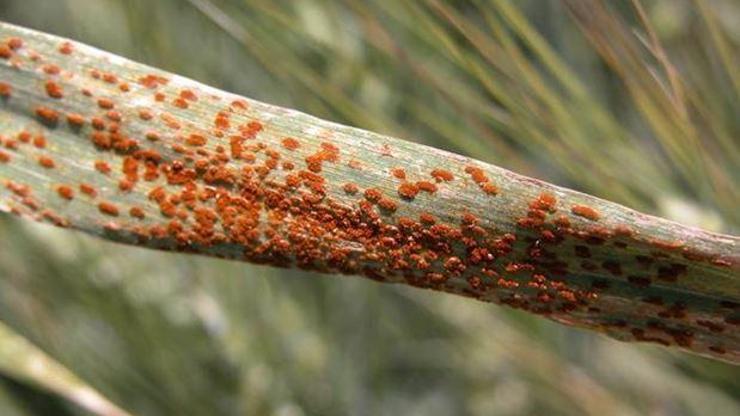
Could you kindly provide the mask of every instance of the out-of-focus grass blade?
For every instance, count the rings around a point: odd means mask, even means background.
[[[104,416],[129,416],[129,414],[108,400],[92,387],[81,380],[66,368],[4,324],[0,323],[0,372],[30,383],[36,386],[54,393],[95,415]]]

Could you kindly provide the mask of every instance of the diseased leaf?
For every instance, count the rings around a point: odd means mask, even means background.
[[[3,147],[0,151],[0,205],[6,211],[130,244],[324,272],[363,275],[376,280],[449,292],[523,309],[566,324],[597,330],[623,340],[654,342],[734,362],[740,361],[740,339],[735,327],[740,323],[737,237],[714,234],[646,215],[603,200],[512,173],[504,169],[436,149],[324,121],[304,114],[243,98],[67,40],[0,23],[0,131]]]

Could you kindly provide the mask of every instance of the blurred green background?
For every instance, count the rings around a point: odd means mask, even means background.
[[[740,4],[730,0],[669,0],[594,2],[453,0],[2,0],[0,20],[64,36],[227,90],[336,121],[463,153],[532,176],[624,203],[634,208],[712,230],[737,234],[740,224],[736,184],[740,178]],[[497,306],[415,289],[385,285],[350,277],[330,277],[121,246],[2,215],[0,223],[0,319],[0,399],[1,415],[62,415],[115,414],[98,404],[102,397],[132,415],[642,415],[740,415],[740,368],[659,348],[621,343]]]

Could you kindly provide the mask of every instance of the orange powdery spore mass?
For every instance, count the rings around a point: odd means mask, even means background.
[[[95,131],[90,134],[91,141],[99,148],[102,149],[108,149],[112,148],[112,144],[111,137],[107,134],[99,131]]]
[[[614,231],[615,235],[625,237],[631,237],[638,233],[631,227],[627,225],[623,224],[620,224],[614,227]]]
[[[99,117],[92,117],[91,120],[91,124],[93,128],[97,130],[101,130],[101,131],[106,129],[106,122],[103,118]]]
[[[475,182],[479,184],[484,183],[489,181],[488,177],[482,169],[474,166],[467,166],[464,171],[469,174],[473,180]]]
[[[81,114],[75,113],[69,113],[67,116],[67,123],[70,125],[74,127],[78,127],[78,128],[84,125],[85,123],[85,118]]]
[[[287,137],[282,139],[281,143],[283,147],[287,149],[292,151],[297,149],[300,147],[300,143],[294,138],[290,137]]]
[[[402,168],[392,168],[391,171],[392,176],[396,178],[401,180],[405,180],[406,178],[406,174],[404,169]]]
[[[10,98],[12,94],[12,86],[9,84],[4,82],[0,82],[0,98]]]
[[[134,206],[136,207],[131,207],[129,211],[129,215],[134,218],[140,219],[144,219],[146,216],[145,212],[142,208],[138,207]]]
[[[66,41],[61,44],[58,49],[59,53],[63,54],[64,55],[71,55],[74,51],[74,45],[70,42]]]
[[[187,89],[183,89],[185,90],[181,90],[179,96],[183,99],[194,102],[198,101],[198,97],[197,97],[196,93],[191,90]]]
[[[419,216],[419,220],[424,224],[430,225],[434,225],[436,223],[436,219],[434,215],[431,214],[426,212],[422,212]]]
[[[230,114],[225,111],[219,111],[216,116],[214,120],[214,124],[216,128],[224,130],[228,130],[230,127]]]
[[[204,146],[207,142],[207,140],[205,136],[199,134],[193,133],[188,136],[185,141],[187,145],[191,146],[196,147]]]
[[[448,182],[453,180],[454,179],[454,175],[450,172],[446,170],[442,169],[435,169],[431,171],[431,176],[437,180],[437,182],[441,182],[443,181]]]
[[[65,185],[61,185],[57,187],[57,192],[60,197],[67,200],[72,200],[74,197],[74,190],[69,186]]]
[[[364,195],[367,200],[373,203],[378,202],[382,197],[382,192],[376,188],[369,188],[365,190]]]
[[[530,203],[530,209],[535,209],[545,211],[550,213],[555,212],[556,208],[557,200],[555,196],[549,193],[544,192],[540,194],[535,200]]]
[[[152,74],[141,77],[137,80],[139,84],[147,88],[151,89],[155,89],[161,86],[166,85],[169,81],[167,78]]]
[[[63,98],[63,91],[60,85],[53,81],[50,80],[45,83],[45,89],[48,96],[52,98],[59,99]]]
[[[487,182],[482,184],[481,183],[480,188],[487,194],[492,195],[496,195],[500,192],[499,191],[498,187],[489,182]]]
[[[180,97],[173,99],[173,105],[181,109],[188,109],[189,106],[188,101]]]
[[[423,191],[429,193],[435,193],[437,190],[437,185],[431,182],[427,181],[417,181],[416,186],[419,191]]]
[[[22,39],[17,37],[12,37],[7,39],[6,43],[8,47],[12,50],[17,50],[23,47],[24,43]]]
[[[383,210],[389,212],[395,212],[397,209],[397,203],[392,200],[388,198],[382,197],[377,201],[377,205]]]
[[[162,203],[165,199],[167,195],[167,194],[163,187],[156,187],[149,192],[147,196],[149,200],[156,201],[154,202]]]
[[[120,191],[125,192],[129,192],[134,188],[135,184],[135,182],[125,178],[119,181],[118,186]]]
[[[109,164],[107,162],[103,161],[95,161],[94,164],[95,169],[99,171],[99,172],[103,174],[107,174],[111,172],[111,168]]]
[[[0,59],[9,59],[13,56],[13,52],[11,48],[6,44],[0,44]]]
[[[239,126],[240,133],[247,139],[252,139],[256,137],[256,135],[264,129],[264,126],[258,121],[251,121],[245,125]]]
[[[352,195],[356,194],[359,190],[358,186],[356,184],[352,183],[345,183],[342,188],[344,192],[350,195]]]
[[[8,189],[16,195],[20,197],[27,197],[31,194],[31,190],[29,186],[12,182],[14,181],[7,180],[5,183],[6,188]]]
[[[470,165],[465,167],[465,172],[469,174],[471,178],[480,188],[483,192],[487,194],[492,196],[497,195],[499,191],[498,187],[493,184],[482,169],[475,166]]]
[[[154,142],[159,141],[161,137],[160,136],[158,132],[154,131],[149,131],[145,133],[145,138],[150,141]]]
[[[121,168],[122,173],[128,178],[134,182],[138,177],[139,162],[136,157],[130,156],[126,156],[123,160]],[[139,157],[146,157],[150,160],[159,160],[160,156],[154,151],[149,151],[147,154],[139,153]]]
[[[57,111],[45,106],[39,106],[35,108],[35,114],[44,121],[50,124],[54,124],[58,122],[59,117],[59,113]]]
[[[33,141],[33,145],[38,148],[42,149],[46,147],[46,140],[45,136],[39,134],[34,137]]]
[[[49,157],[45,156],[40,156],[38,159],[38,164],[47,169],[52,169],[55,167],[55,163],[53,159]]]
[[[154,116],[152,112],[146,109],[140,109],[138,113],[140,119],[146,121],[147,121],[151,120]]]
[[[243,111],[248,109],[249,107],[249,103],[242,99],[235,99],[237,100],[233,100],[229,105],[229,108],[233,110],[234,111]]]
[[[98,106],[102,109],[105,109],[109,110],[114,108],[115,107],[115,103],[110,99],[106,98],[99,98],[97,102]]]
[[[109,110],[111,111],[106,112],[106,117],[112,121],[117,122],[121,122],[122,120],[122,116],[120,112],[113,110]]]
[[[113,216],[118,216],[119,214],[119,210],[117,206],[111,202],[103,201],[98,204],[98,208],[100,212],[106,215]]]
[[[409,182],[405,182],[400,184],[397,190],[399,195],[403,198],[410,200],[414,199],[420,190],[417,184]]]
[[[41,67],[42,71],[48,75],[59,75],[61,72],[61,68],[58,66],[54,64],[46,64]]]
[[[97,191],[92,185],[84,183],[81,183],[79,186],[80,192],[93,198],[97,196]]]
[[[315,153],[306,157],[305,160],[307,167],[311,172],[318,173],[322,171],[322,164],[325,162],[337,162],[339,159],[339,149],[334,145],[324,141],[321,145],[321,149]]]
[[[7,163],[11,161],[11,157],[7,152],[0,150],[0,163]]]
[[[588,219],[592,221],[596,221],[600,219],[600,215],[598,211],[588,206],[576,204],[571,207],[571,212],[575,215]]]
[[[111,73],[103,73],[102,72],[101,77],[103,81],[109,84],[115,84],[119,81],[116,75]]]

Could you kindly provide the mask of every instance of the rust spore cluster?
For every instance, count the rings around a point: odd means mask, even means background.
[[[736,267],[729,260],[706,255],[678,242],[644,238],[629,225],[605,221],[605,215],[582,201],[563,200],[543,186],[521,206],[511,208],[511,218],[496,225],[467,209],[445,216],[424,208],[448,191],[493,201],[505,195],[495,173],[475,163],[452,162],[421,171],[400,165],[377,172],[378,184],[355,183],[326,172],[359,167],[328,131],[307,137],[277,131],[245,100],[217,96],[194,85],[186,87],[161,73],[116,73],[108,67],[76,72],[73,59],[79,48],[67,40],[51,46],[46,55],[34,51],[27,40],[15,38],[0,40],[0,110],[12,104],[15,87],[3,74],[18,68],[33,68],[46,78],[37,85],[37,101],[27,112],[34,122],[11,135],[0,136],[0,179],[9,196],[3,202],[11,211],[63,226],[78,226],[66,207],[89,206],[87,221],[98,221],[110,233],[156,247],[231,257],[256,263],[326,272],[364,275],[374,280],[399,283],[460,294],[482,300],[500,303],[560,320],[603,329],[636,340],[689,347],[704,343],[704,350],[726,355],[728,347],[713,342],[702,334],[736,330],[740,319],[740,305],[730,302],[707,305],[661,290],[678,284],[696,270],[689,264],[698,260],[710,267]],[[49,191],[8,179],[8,168],[31,159],[46,170],[64,171],[66,167],[51,133],[60,130],[73,134],[98,157],[87,161],[92,177],[54,184],[50,173]],[[632,291],[645,292],[641,311],[621,310],[610,300]],[[49,194],[58,199],[52,203],[36,196]],[[380,153],[392,154],[387,144]]]

